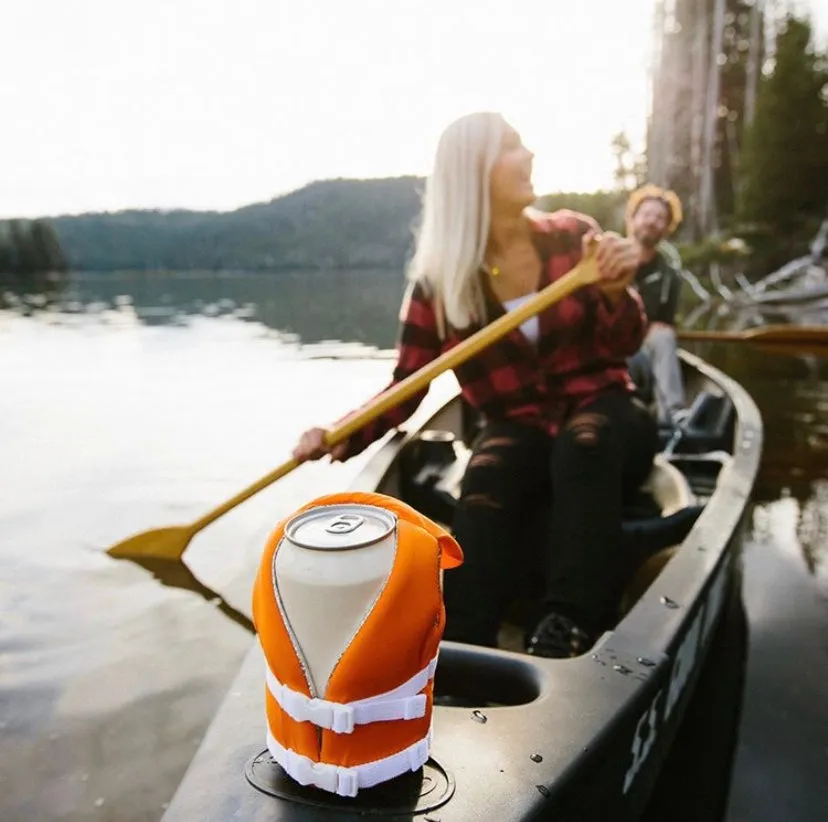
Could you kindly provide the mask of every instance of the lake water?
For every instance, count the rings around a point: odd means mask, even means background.
[[[114,560],[104,553],[107,546],[142,529],[191,521],[283,461],[300,431],[312,424],[332,422],[383,387],[389,375],[402,280],[384,272],[319,272],[265,276],[123,274],[78,277],[58,306],[33,312],[17,309],[0,312],[0,572],[0,821],[49,820],[139,822],[159,819],[252,638],[248,628],[250,586],[259,551],[275,523],[310,498],[342,488],[362,463],[306,465],[197,535],[175,577]],[[828,796],[822,781],[828,765],[828,640],[828,359],[771,356],[737,345],[697,350],[746,385],[762,408],[766,429],[765,458],[746,558],[746,600],[751,621],[751,653],[740,750],[735,773],[731,820],[822,819]]]

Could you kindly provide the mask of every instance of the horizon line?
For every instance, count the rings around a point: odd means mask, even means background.
[[[121,208],[40,214],[36,216],[0,215],[0,222],[16,220],[32,221],[39,220],[54,220],[90,216],[112,216],[129,213],[147,213],[170,214],[184,212],[209,215],[231,214],[247,208],[269,204],[298,193],[317,185],[328,183],[363,183],[401,181],[406,179],[424,181],[427,176],[415,174],[401,174],[381,177],[335,177],[314,179],[295,187],[273,195],[270,199],[258,200],[228,208],[203,208],[187,206],[126,206]],[[572,195],[582,195],[611,193],[612,189],[596,188],[591,190],[577,191],[550,191],[537,195],[537,199],[549,196]]]

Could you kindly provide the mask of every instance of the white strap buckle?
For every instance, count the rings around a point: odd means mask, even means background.
[[[407,748],[385,758],[350,767],[318,762],[284,747],[277,741],[268,727],[267,744],[270,754],[292,779],[303,785],[313,785],[323,790],[345,797],[355,797],[360,789],[366,789],[394,778],[408,771],[415,772],[424,765],[428,758],[432,735],[431,727],[426,736]]]
[[[403,710],[403,719],[408,720],[422,718],[425,714],[427,702],[425,694],[418,694],[405,700],[405,704]]]
[[[426,714],[427,698],[425,694],[419,693],[434,676],[438,659],[435,655],[428,665],[405,683],[388,692],[348,703],[339,703],[305,695],[280,682],[268,667],[266,676],[269,691],[275,700],[290,717],[299,722],[309,721],[318,727],[331,730],[339,734],[351,734],[356,726],[384,721],[421,719]]]
[[[282,685],[280,697],[276,697],[285,711],[294,719],[301,722],[308,721],[319,727],[330,729],[337,733],[352,733],[355,726],[355,709],[349,705],[332,702],[317,698],[309,698]]]
[[[345,797],[356,797],[359,786],[359,779],[357,769],[314,762],[290,749],[285,749],[282,764],[286,772],[294,779],[302,785],[312,785],[326,791]]]

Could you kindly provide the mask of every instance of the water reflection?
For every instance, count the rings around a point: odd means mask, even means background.
[[[282,462],[297,433],[310,421],[328,422],[380,388],[389,364],[368,359],[343,363],[306,359],[250,319],[191,316],[186,328],[102,320],[90,312],[59,312],[44,305],[34,313],[0,311],[0,456],[4,471],[0,515],[0,819],[144,822],[159,819],[251,640],[249,614],[252,570],[268,533],[278,520],[315,495],[342,488],[354,467],[305,466],[197,535],[182,566],[160,569],[111,560],[103,550],[118,540],[151,527],[191,521]],[[107,310],[128,317],[131,300],[100,300]]]
[[[757,500],[768,500],[778,497],[782,488],[792,488],[801,497],[809,493],[812,479],[828,479],[828,358],[809,355],[778,354],[771,355],[750,344],[705,344],[695,346],[696,352],[742,384],[751,394],[761,411],[765,430],[765,441],[762,464],[755,492]]]
[[[797,535],[809,572],[828,583],[828,481],[819,481],[814,484],[814,494],[802,504],[797,527]]]
[[[147,570],[162,585],[187,591],[195,594],[214,606],[226,617],[253,635],[255,630],[252,620],[240,610],[234,607],[218,592],[202,583],[184,562],[176,562],[150,557],[135,557],[128,560]]]
[[[74,274],[67,289],[55,310],[65,320],[68,315],[93,315],[105,321],[154,325],[186,326],[196,317],[226,318],[255,323],[276,331],[284,341],[318,342],[330,340],[353,341],[383,348],[392,346],[396,337],[398,311],[404,288],[401,272],[354,270],[345,272],[329,271],[283,272],[265,275],[242,272],[136,272],[97,274]]]

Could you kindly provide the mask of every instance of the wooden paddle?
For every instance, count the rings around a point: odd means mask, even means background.
[[[734,342],[746,342],[793,350],[805,350],[828,354],[828,326],[806,325],[801,326],[780,324],[759,327],[737,331],[678,330],[677,336],[680,340],[687,341]]]
[[[593,243],[589,252],[573,269],[515,310],[508,312],[449,350],[418,371],[381,394],[328,434],[327,443],[333,446],[348,439],[351,435],[379,416],[427,387],[433,379],[479,353],[483,349],[533,316],[563,299],[574,291],[600,279],[595,254],[597,243]],[[116,558],[134,559],[152,557],[169,560],[179,560],[194,536],[214,521],[255,494],[293,471],[300,463],[292,458],[232,498],[189,525],[173,526],[142,532],[112,546],[107,553]]]

